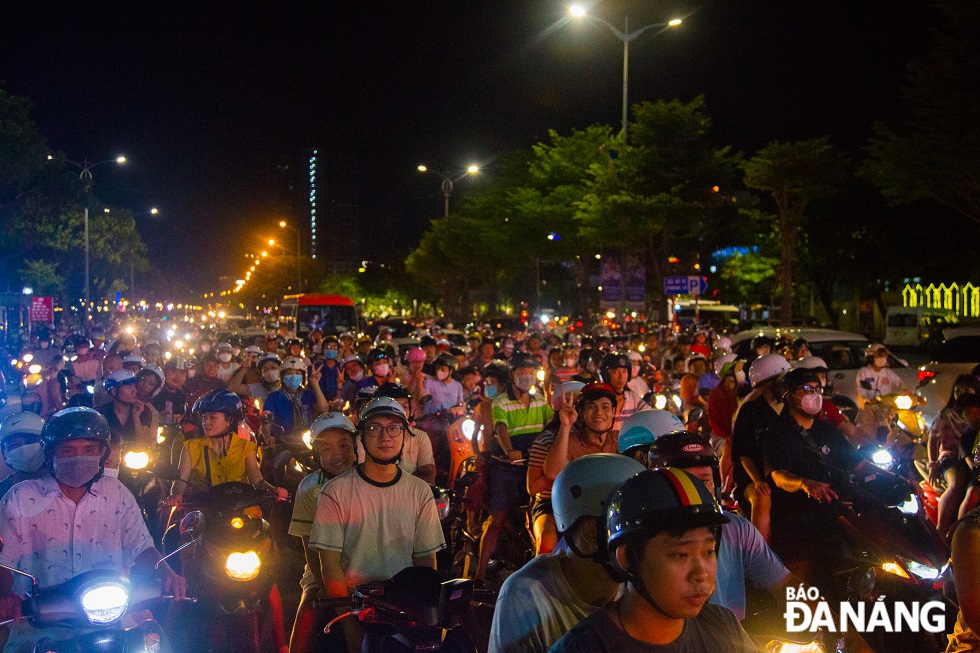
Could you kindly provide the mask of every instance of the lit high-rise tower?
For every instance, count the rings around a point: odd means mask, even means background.
[[[316,196],[316,179],[317,157],[317,150],[313,148],[312,153],[309,159],[309,176],[310,192],[309,196],[310,210],[311,257],[316,260],[317,250],[317,219]]]

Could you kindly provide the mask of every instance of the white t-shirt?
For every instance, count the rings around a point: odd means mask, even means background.
[[[226,368],[224,364],[219,363],[219,367],[217,377],[227,384],[230,379],[241,366],[240,364],[234,361],[231,361]]]
[[[327,480],[323,472],[319,471],[308,475],[301,481],[296,490],[292,517],[288,530],[288,534],[297,537],[309,537],[317,510],[317,505],[320,493]],[[308,564],[306,564],[300,585],[304,591],[315,584],[315,578]]]
[[[418,468],[435,464],[431,441],[427,433],[419,429],[409,426],[410,434],[406,436],[400,460],[398,464],[401,469],[408,474],[414,474]],[[363,463],[365,459],[365,453],[359,436],[356,440],[357,461]]]
[[[856,378],[856,391],[859,397],[865,400],[870,400],[904,390],[904,385],[900,377],[887,366],[876,372],[873,366],[869,365],[859,369]],[[861,381],[866,381],[872,386],[868,389],[861,386]]]
[[[540,554],[504,581],[496,601],[489,641],[488,653],[537,653],[549,650],[562,636],[581,621],[604,607],[590,605],[577,597],[568,583],[561,568],[560,561],[561,554]]]
[[[432,555],[446,546],[431,488],[427,483],[400,470],[392,482],[380,484],[367,478],[359,466],[325,484],[320,495],[310,537],[310,548],[341,552],[341,562],[350,591],[362,583],[389,579],[402,570],[413,565],[413,557]]]

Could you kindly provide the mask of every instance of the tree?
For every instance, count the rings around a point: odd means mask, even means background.
[[[866,150],[868,156],[860,173],[873,182],[888,201],[894,204],[905,204],[924,199],[933,200],[952,209],[964,217],[980,232],[980,86],[976,83],[980,76],[980,5],[973,0],[940,0],[935,4],[943,21],[942,31],[937,33],[934,47],[926,59],[912,63],[904,93],[912,115],[899,131],[878,122]]]
[[[745,186],[770,193],[778,209],[781,250],[781,294],[780,321],[783,326],[790,326],[792,322],[793,261],[796,252],[799,229],[808,205],[813,201],[833,196],[845,178],[846,160],[834,152],[826,137],[801,141],[772,142],[743,164]]]
[[[26,287],[31,288],[36,295],[58,295],[62,292],[64,283],[62,278],[57,271],[57,263],[53,263],[42,260],[27,260],[21,272],[21,279]]]

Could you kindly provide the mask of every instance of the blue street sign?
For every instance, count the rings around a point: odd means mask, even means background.
[[[693,276],[669,276],[664,278],[664,293],[667,295],[702,295],[707,288],[707,282],[705,278],[691,275]]]

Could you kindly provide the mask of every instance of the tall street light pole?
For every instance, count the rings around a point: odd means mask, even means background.
[[[454,178],[448,173],[433,171],[443,179],[441,186],[444,197],[444,217],[448,217],[449,213],[449,202],[450,196],[454,188],[454,184],[463,178],[468,175],[474,175],[480,172],[479,166],[471,163],[463,173]],[[418,171],[424,173],[429,171],[426,165],[421,164],[417,166]]]
[[[301,254],[301,239],[299,230],[289,224],[285,221],[279,221],[279,227],[292,230],[296,235],[296,266],[297,280],[296,293],[301,293],[301,262],[300,258]]]
[[[681,25],[683,19],[675,18],[666,22],[652,23],[630,33],[628,16],[624,16],[624,29],[621,31],[604,19],[590,15],[582,5],[573,5],[569,10],[570,14],[578,19],[587,17],[604,25],[623,43],[622,105],[622,141],[625,146],[627,140],[628,102],[629,58],[629,43],[651,28],[659,27],[665,29]]]
[[[85,186],[86,200],[84,211],[84,238],[85,260],[85,279],[84,290],[86,319],[90,314],[90,249],[89,226],[89,196],[93,182],[92,169],[102,164],[114,162],[118,164],[123,164],[127,161],[125,156],[119,156],[115,158],[92,163],[85,159],[80,163],[66,159],[64,160],[80,169],[80,178]],[[53,158],[49,155],[49,159]]]

